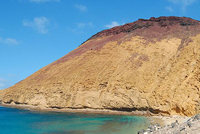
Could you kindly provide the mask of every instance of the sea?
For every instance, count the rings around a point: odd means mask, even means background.
[[[4,107],[0,106],[0,134],[135,134],[142,129],[146,129],[150,124],[149,120],[147,118],[140,116],[115,115],[90,114],[74,113],[51,112],[46,112],[26,110],[13,108]]]

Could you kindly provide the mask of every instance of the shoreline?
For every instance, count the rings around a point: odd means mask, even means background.
[[[158,115],[146,114],[150,112],[148,111],[135,111],[131,112],[125,111],[118,111],[103,109],[88,109],[90,108],[82,109],[70,109],[64,108],[60,109],[56,108],[49,108],[41,106],[24,105],[20,104],[5,104],[0,103],[0,106],[14,108],[27,110],[31,111],[42,112],[55,112],[62,113],[66,112],[71,113],[77,113],[92,114],[96,114],[115,115],[119,115],[138,116],[143,116],[148,122],[149,126],[147,126],[144,128],[140,128],[137,131],[138,134],[148,134],[146,133],[152,134],[169,133],[180,132],[184,131],[185,132],[193,132],[193,127],[195,130],[195,134],[199,133],[200,131],[199,127],[200,127],[197,123],[199,123],[200,121],[200,115],[198,115],[198,119],[196,116],[191,117],[176,115]],[[194,122],[194,121],[195,118],[199,120]]]
[[[121,115],[129,115],[142,116],[151,117],[152,115],[153,114],[148,111],[134,111],[130,112],[124,111],[118,111],[106,109],[92,109],[88,108],[82,109],[78,109],[62,108],[61,109],[55,108],[49,108],[41,106],[26,105],[18,104],[7,104],[1,103],[0,105],[6,107],[16,108],[21,109],[25,109],[38,111],[47,112],[70,112],[91,114],[104,114]]]
[[[181,123],[185,122],[190,117],[175,115],[155,115],[151,113],[148,111],[134,111],[130,112],[122,111],[117,111],[105,109],[91,109],[87,108],[83,109],[78,109],[60,108],[62,109],[54,108],[49,108],[41,106],[24,105],[20,104],[7,104],[1,103],[0,106],[15,108],[19,109],[23,109],[36,111],[43,112],[60,112],[76,113],[93,114],[100,114],[117,115],[121,115],[138,116],[143,116],[147,118],[152,125],[155,124],[159,124],[160,126],[164,126],[168,125],[177,120]]]

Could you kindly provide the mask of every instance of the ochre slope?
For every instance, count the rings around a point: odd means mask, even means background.
[[[0,90],[0,104],[1,102],[1,101],[4,95],[5,90]]]
[[[105,109],[133,111],[137,110],[142,111],[149,111],[153,113],[173,114],[177,114],[190,116],[200,112],[200,107],[200,61],[200,22],[189,18],[179,17],[162,17],[158,18],[152,18],[148,20],[141,19],[135,22],[127,24],[97,33],[76,49],[60,59],[45,67],[13,86],[5,90],[2,99],[2,104],[18,104],[40,106],[51,108],[65,108],[82,109],[86,108],[97,109]]]

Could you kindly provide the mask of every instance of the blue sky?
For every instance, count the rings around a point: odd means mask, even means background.
[[[197,20],[200,20],[200,0],[1,0],[0,3],[0,89],[6,88],[20,81],[45,66],[60,58],[79,46],[83,42],[93,35],[102,30],[110,28],[114,26],[121,25],[126,23],[135,21],[141,18],[147,19],[151,17],[168,16],[183,16],[190,17]]]

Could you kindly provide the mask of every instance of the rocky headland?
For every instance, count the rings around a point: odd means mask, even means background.
[[[177,115],[192,116],[200,112],[200,46],[200,22],[187,17],[175,17],[164,17],[145,19],[140,19],[136,22],[130,23],[99,32],[90,38],[73,51],[47,66],[41,69],[25,79],[14,85],[4,90],[0,91],[0,98],[2,105],[11,106],[31,106],[43,109],[53,109],[60,110],[64,109],[81,110],[89,109],[96,110],[106,110],[139,113],[153,115]]]

